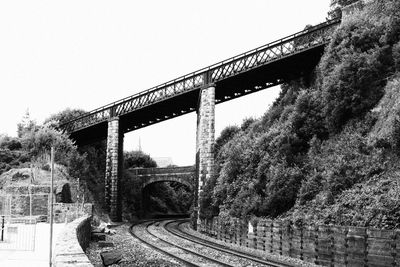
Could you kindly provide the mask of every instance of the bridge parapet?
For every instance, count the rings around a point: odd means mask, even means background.
[[[138,176],[152,175],[161,174],[165,174],[188,173],[194,173],[195,171],[195,166],[186,166],[182,167],[174,167],[154,168],[133,168],[129,169],[130,172]]]

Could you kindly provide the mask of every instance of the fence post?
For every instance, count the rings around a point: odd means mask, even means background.
[[[314,263],[317,264],[319,264],[319,230],[318,225],[314,225],[313,227],[314,233],[314,255],[315,259]]]
[[[1,231],[1,241],[4,241],[4,227],[5,217],[3,214],[2,216]]]

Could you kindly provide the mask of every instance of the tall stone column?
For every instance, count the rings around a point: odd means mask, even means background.
[[[200,196],[206,181],[213,175],[214,169],[214,154],[215,132],[215,85],[208,87],[201,90],[197,113],[197,123],[196,146],[196,172],[197,190],[195,190],[195,195],[194,218],[197,222],[192,224],[196,228],[200,224],[199,215],[201,212],[199,198]]]
[[[121,177],[122,173],[123,161],[123,135],[120,131],[119,122],[119,118],[117,117],[109,119],[108,126],[107,146],[106,161],[105,188],[105,205],[107,210],[109,211],[111,221],[122,221],[121,212],[121,197],[119,191],[119,184]]]

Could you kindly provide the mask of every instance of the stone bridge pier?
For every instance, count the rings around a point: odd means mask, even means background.
[[[214,154],[215,132],[215,85],[213,84],[200,90],[197,111],[196,157],[194,200],[192,222],[195,229],[200,222],[199,217],[201,213],[199,199],[206,181],[214,174]],[[121,221],[122,217],[121,206],[121,196],[119,192],[119,185],[123,169],[123,142],[124,136],[120,126],[120,121],[117,116],[108,120],[107,147],[106,163],[105,186],[105,204],[112,221]]]
[[[197,113],[197,123],[196,146],[196,182],[197,190],[195,190],[195,199],[192,223],[193,228],[197,229],[197,227],[200,223],[200,216],[201,212],[199,199],[206,181],[214,174],[214,154],[215,132],[215,85],[213,84],[201,90],[200,91]]]
[[[119,192],[119,185],[121,178],[123,167],[123,139],[124,135],[120,129],[119,117],[113,117],[108,122],[107,144],[106,159],[105,189],[105,204],[106,208],[110,215],[110,219],[113,221],[122,221],[121,202],[121,195]]]

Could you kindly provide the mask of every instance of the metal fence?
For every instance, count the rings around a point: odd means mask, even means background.
[[[0,195],[0,215],[3,215],[13,217],[26,217],[28,216],[32,217],[48,216],[49,197],[49,193],[37,193],[35,194],[16,194]]]
[[[41,193],[43,194],[16,194],[0,195],[0,250],[12,250],[31,251],[35,250],[36,231],[37,221],[45,221],[47,220],[49,200],[49,194]]]
[[[18,250],[31,251],[35,250],[36,228],[36,219],[28,218],[13,218],[9,216],[1,215],[0,218],[0,250]]]

